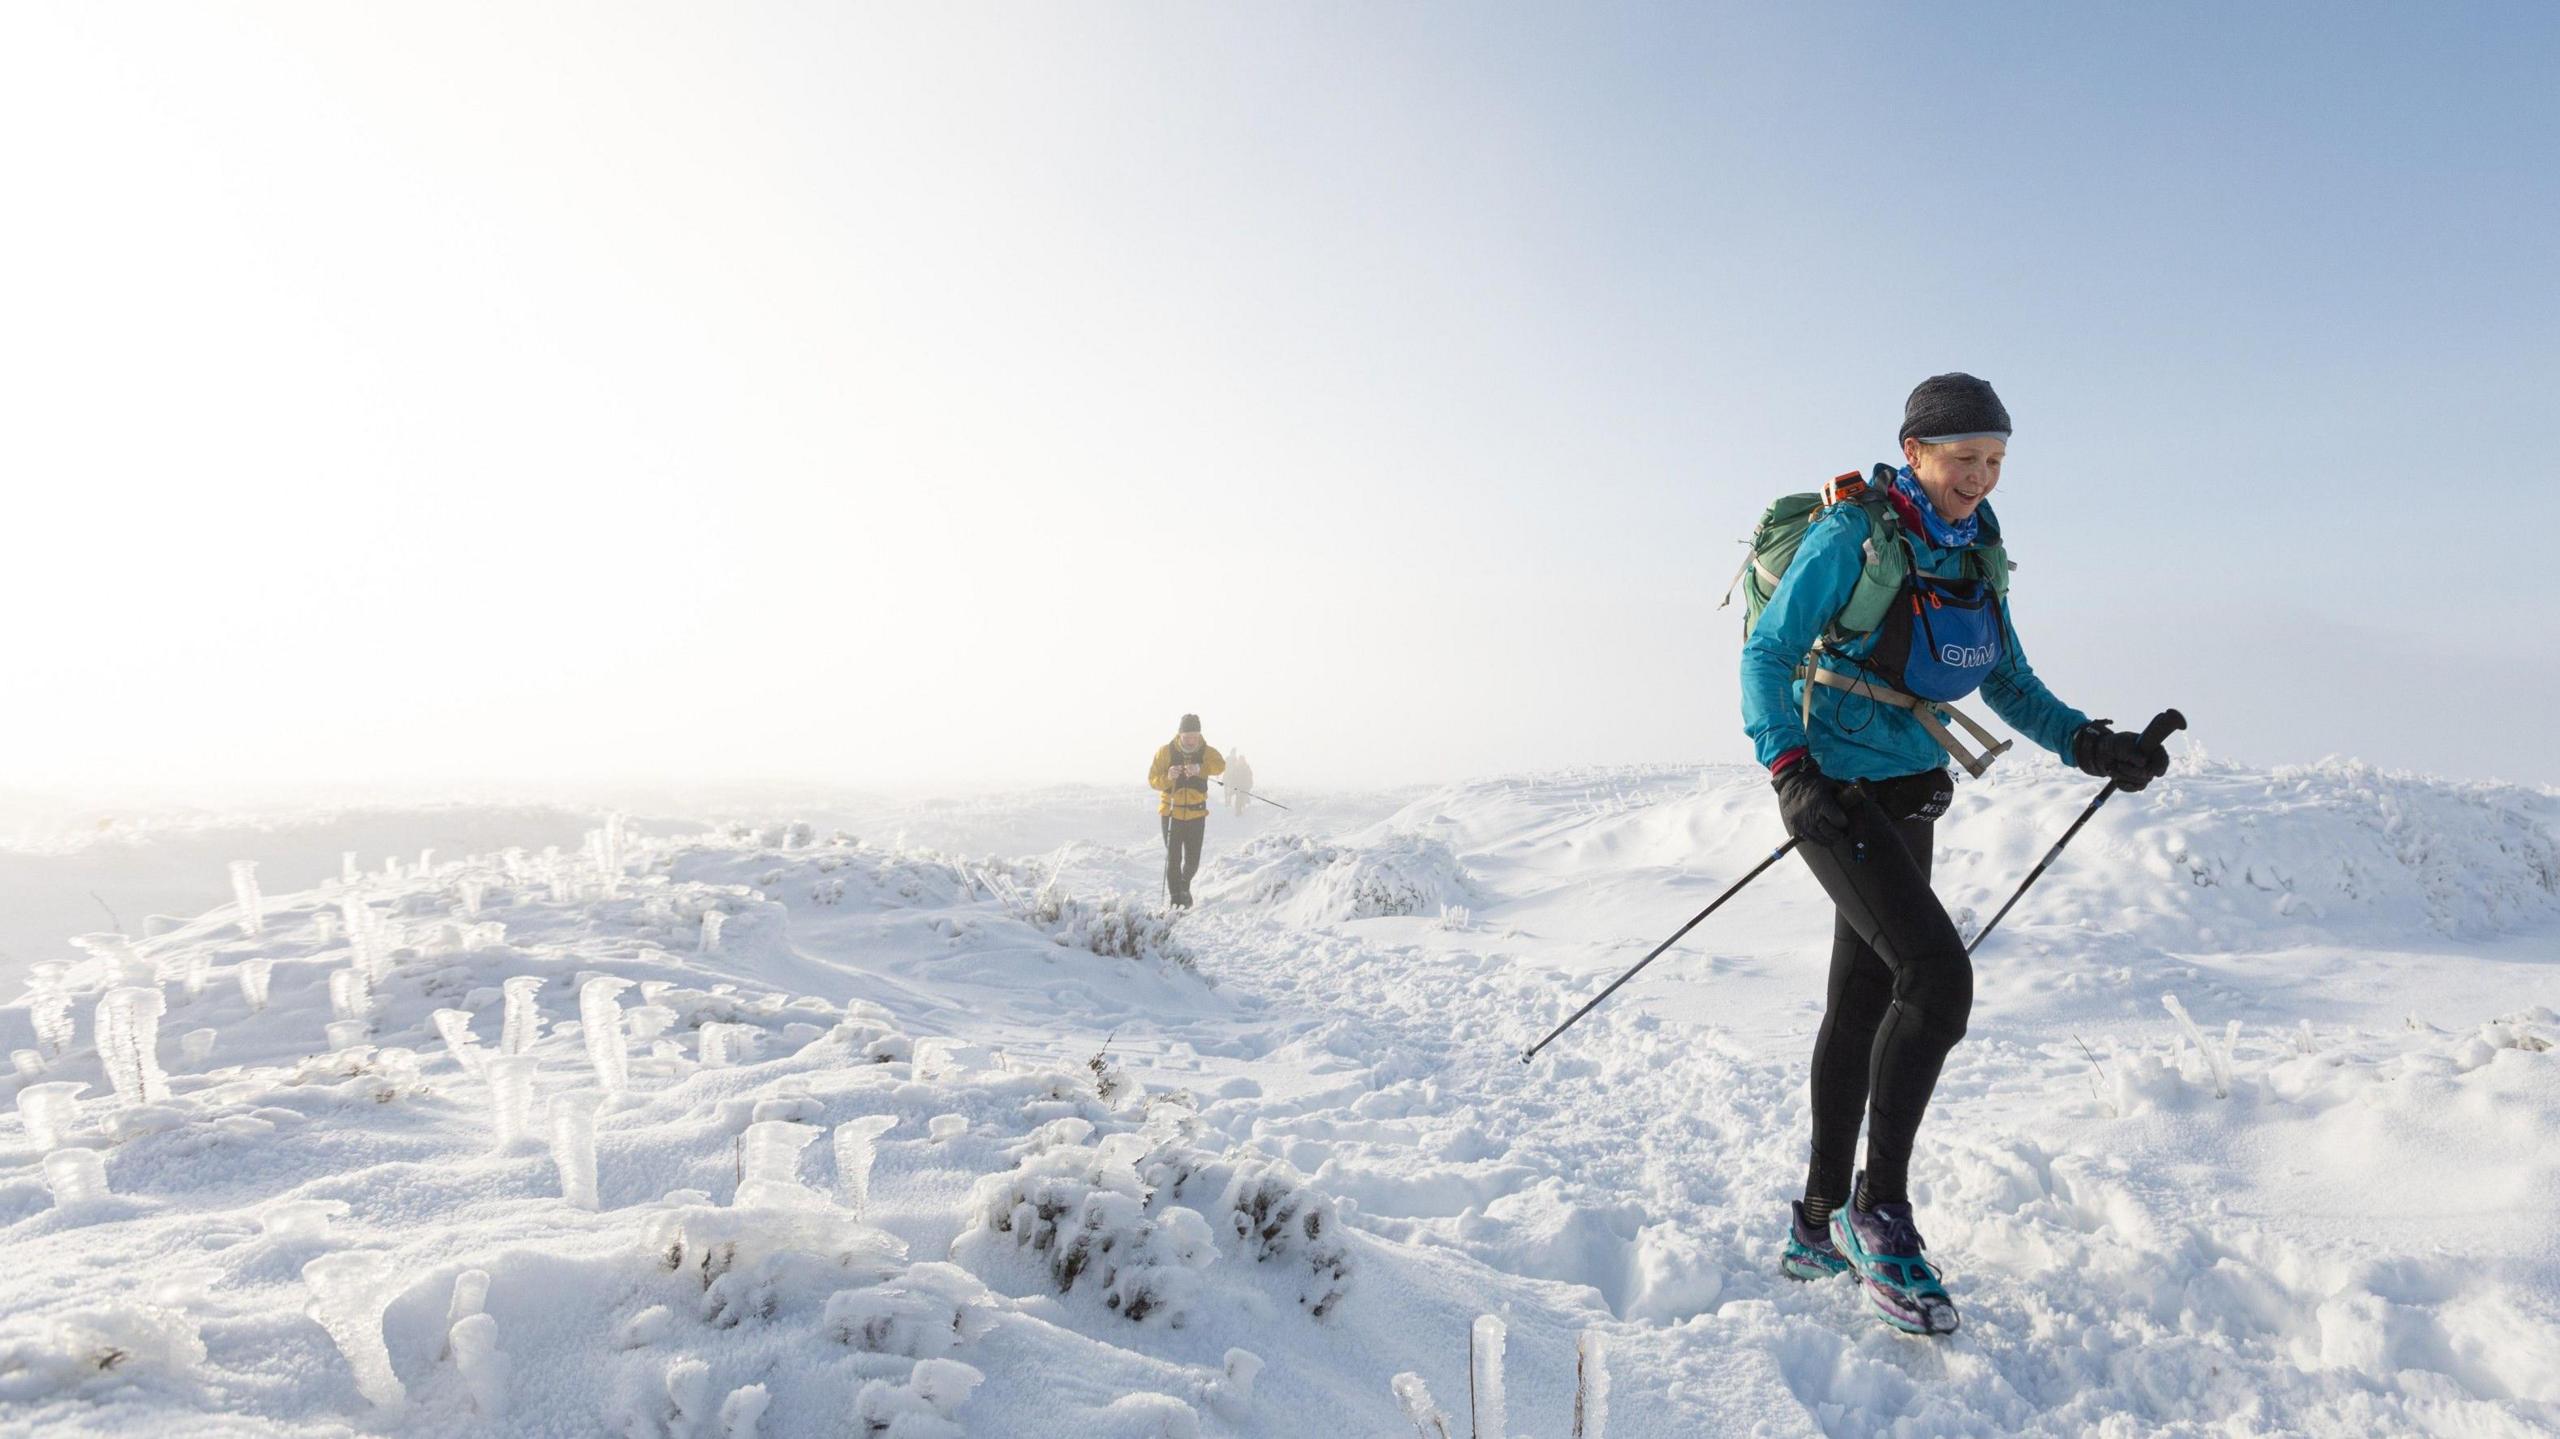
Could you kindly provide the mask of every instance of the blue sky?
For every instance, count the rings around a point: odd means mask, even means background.
[[[840,7],[14,12],[0,23],[0,178],[41,223],[0,238],[0,266],[37,284],[0,341],[0,376],[27,417],[0,446],[43,544],[0,588],[38,626],[20,663],[42,704],[0,721],[18,782],[800,776],[882,783],[1121,778],[1186,709],[1253,752],[1266,783],[1434,778],[1569,763],[1747,758],[1736,710],[1734,620],[1713,605],[1766,498],[1889,455],[1902,397],[1922,375],[1960,367],[1997,383],[2019,426],[2002,492],[2025,642],[2064,698],[2129,723],[2176,703],[2215,754],[2267,764],[2337,754],[2458,775],[2560,782],[2540,721],[2560,702],[2560,655],[2540,592],[2560,508],[2540,473],[2560,367],[2550,235],[2560,232],[2560,12],[2537,6],[950,6]]]

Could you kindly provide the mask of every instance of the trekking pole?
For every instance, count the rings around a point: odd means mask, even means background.
[[[2119,789],[2119,784],[2111,779],[2029,874],[2010,898],[1966,947],[1968,957],[1982,943],[2016,903],[2056,859],[2097,810]],[[2187,721],[2175,708],[2162,711],[2141,734],[2144,745],[2158,745],[2171,734],[2187,728]]]
[[[1213,781],[1223,789],[1228,789],[1232,792],[1241,793],[1248,797],[1287,811],[1290,807],[1269,799],[1252,790],[1236,790],[1221,778]]]
[[[1799,839],[1792,837],[1731,886],[1677,931],[1539,1042],[1524,1053],[1523,1064],[1531,1062],[1536,1054],[1631,979],[1734,895],[1799,844]]]

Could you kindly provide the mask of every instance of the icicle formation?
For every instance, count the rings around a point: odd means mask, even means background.
[[[312,922],[316,942],[324,946],[333,943],[337,937],[338,915],[334,911],[323,909],[314,911]]]
[[[1597,1328],[1586,1328],[1580,1337],[1577,1356],[1577,1386],[1572,1439],[1605,1439],[1608,1407],[1609,1381],[1603,1332]]]
[[[834,1127],[831,1139],[836,1165],[838,1187],[847,1209],[858,1219],[866,1213],[871,1174],[876,1158],[877,1140],[899,1123],[896,1116],[865,1116],[846,1121]]]
[[[486,1313],[475,1313],[449,1326],[448,1342],[457,1366],[469,1390],[476,1415],[484,1420],[504,1415],[512,1366],[499,1345],[495,1320]]]
[[[211,966],[210,956],[203,949],[191,949],[178,959],[178,977],[190,1001],[201,998],[210,976]]]
[[[243,961],[236,970],[236,977],[243,997],[253,1012],[267,1008],[274,961],[262,958]]]
[[[730,1066],[744,1056],[749,1045],[747,1025],[715,1022],[702,1024],[699,1031],[700,1062],[704,1068],[721,1068]]]
[[[599,1209],[594,1124],[595,1096],[570,1094],[555,1097],[550,1106],[551,1147],[564,1198],[571,1205],[592,1211]]]
[[[761,1420],[770,1403],[770,1392],[761,1384],[750,1384],[732,1391],[723,1401],[717,1413],[724,1439],[758,1439]]]
[[[2163,993],[2162,1003],[2204,1058],[2214,1079],[2216,1098],[2228,1098],[2233,1077],[2227,1056],[2213,1047],[2205,1038],[2177,996]]]
[[[471,1015],[465,1011],[447,1008],[433,1011],[431,1021],[457,1064],[466,1074],[477,1076],[483,1072],[488,1056],[477,1047],[470,1030]]]
[[[1391,1388],[1407,1420],[1412,1423],[1421,1439],[1450,1439],[1447,1416],[1438,1408],[1421,1376],[1412,1372],[1404,1372],[1395,1376],[1391,1382]]]
[[[586,980],[579,989],[581,1029],[587,1052],[599,1082],[607,1094],[619,1094],[628,1088],[628,1053],[623,1014],[617,995],[632,986],[632,981],[608,976],[597,976]]]
[[[381,1255],[349,1251],[321,1256],[304,1265],[301,1274],[313,1297],[306,1312],[323,1327],[349,1362],[359,1392],[380,1408],[393,1408],[405,1403],[405,1390],[394,1371],[382,1330],[389,1266]]]
[[[708,954],[719,953],[721,949],[721,936],[727,917],[724,912],[717,910],[706,910],[701,917],[701,925],[698,952]]]
[[[181,1036],[181,1050],[183,1059],[191,1066],[201,1066],[211,1054],[217,1038],[217,1030],[207,1027],[189,1031]]]
[[[168,1096],[166,1077],[156,1057],[158,1023],[165,1010],[165,998],[157,987],[126,986],[110,990],[96,1007],[95,1018],[99,1056],[119,1098],[127,1105],[163,1102]]]
[[[323,1027],[330,1052],[340,1054],[359,1047],[370,1037],[370,1024],[364,1020],[345,1019],[330,1021]]]
[[[372,1008],[371,992],[366,976],[360,968],[352,966],[333,971],[329,975],[329,989],[333,1017],[342,1020],[369,1020]]]
[[[70,942],[100,966],[102,982],[109,986],[136,985],[154,981],[156,977],[151,966],[127,937],[116,933],[96,933],[74,937]]]
[[[235,898],[240,914],[240,925],[244,934],[253,937],[263,935],[264,925],[262,898],[256,876],[257,863],[250,860],[235,860],[230,863],[229,872]]]
[[[359,894],[350,894],[340,900],[340,910],[344,918],[348,942],[353,952],[352,964],[370,976],[380,973],[382,963],[376,952],[378,948],[373,912]]]
[[[492,1097],[493,1117],[498,1147],[503,1150],[515,1147],[526,1139],[531,1115],[533,1074],[536,1061],[528,1056],[509,1055],[491,1058],[485,1066]]]
[[[12,1068],[21,1080],[32,1080],[44,1073],[46,1068],[44,1058],[37,1050],[19,1049],[10,1051]]]
[[[94,1208],[111,1195],[103,1156],[94,1150],[71,1148],[54,1150],[43,1157],[42,1168],[56,1207],[67,1214],[78,1214]]]
[[[812,1193],[797,1181],[797,1172],[801,1151],[818,1136],[815,1127],[793,1121],[769,1120],[749,1124],[740,1139],[742,1176],[734,1201],[740,1207],[807,1202]]]
[[[1505,1439],[1507,1421],[1504,1388],[1504,1351],[1508,1329],[1498,1316],[1484,1315],[1475,1320],[1471,1338],[1471,1400],[1474,1413],[1474,1432],[1481,1439]]]
[[[415,1051],[405,1047],[393,1046],[380,1049],[373,1057],[373,1064],[390,1090],[402,1094],[418,1088],[420,1061]]]
[[[90,1087],[86,1082],[56,1081],[25,1086],[16,1095],[16,1106],[30,1140],[40,1152],[60,1148],[76,1124],[79,1094]]]
[[[44,989],[31,996],[29,1005],[32,1024],[40,1053],[57,1059],[68,1051],[75,1036],[75,1025],[71,1015],[72,995],[58,990]]]
[[[457,1273],[452,1287],[446,1324],[448,1330],[468,1317],[484,1312],[486,1295],[491,1278],[485,1270],[470,1269]]]
[[[610,898],[619,892],[627,861],[627,852],[624,816],[617,811],[607,814],[603,828],[593,833],[593,856],[604,894]]]
[[[537,993],[547,981],[541,975],[517,975],[503,981],[504,1012],[500,1049],[507,1056],[527,1053],[539,1039],[542,1023],[538,1008]]]
[[[480,914],[488,886],[485,879],[475,876],[467,876],[458,881],[460,911],[466,917],[476,919]]]
[[[673,1008],[661,1004],[645,1003],[627,1011],[630,1038],[644,1042],[656,1040],[671,1028],[678,1016]]]

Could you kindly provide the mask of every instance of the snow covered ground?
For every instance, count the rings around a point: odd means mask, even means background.
[[[1914,1198],[1966,1322],[1937,1342],[1886,1331],[1848,1284],[1794,1285],[1774,1265],[1805,1151],[1804,1065],[1819,1010],[1828,910],[1798,866],[1778,867],[1529,1066],[1519,1053],[1768,851],[1778,826],[1755,772],[1672,768],[1530,776],[1214,817],[1198,912],[1165,920],[1146,798],[1086,790],[864,807],[849,801],[610,824],[555,808],[367,816],[364,844],[338,815],[0,853],[12,920],[0,1048],[18,1053],[0,1158],[0,1434],[1061,1435],[1403,1435],[1422,1389],[1468,1433],[1469,1333],[1491,1315],[1477,1397],[1514,1436],[1572,1433],[1577,1351],[1601,1355],[1585,1434],[2545,1434],[2560,1424],[2560,814],[2560,797],[2333,765],[2269,773],[2189,757],[2151,792],[2114,801],[1979,956],[1978,1006],[1921,1135]],[[2086,800],[2093,781],[2020,759],[1959,795],[1936,861],[1949,905],[1987,916]],[[185,920],[120,940],[69,878]],[[259,858],[256,924],[230,899],[229,858]]]

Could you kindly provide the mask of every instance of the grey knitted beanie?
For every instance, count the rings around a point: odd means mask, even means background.
[[[2010,416],[1989,383],[1966,373],[1950,372],[1925,379],[1909,396],[1899,438],[1934,443],[1989,437],[2007,438],[2012,432]]]

